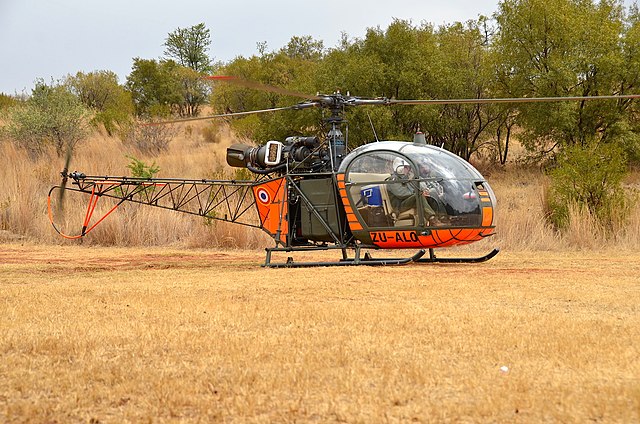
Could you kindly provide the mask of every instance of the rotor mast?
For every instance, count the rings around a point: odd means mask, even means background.
[[[330,95],[325,95],[317,94],[310,103],[329,110],[330,116],[323,120],[330,126],[326,136],[329,145],[331,166],[334,171],[338,169],[347,151],[347,138],[342,130],[343,123],[346,127],[347,122],[344,118],[344,111],[347,106],[370,105],[382,105],[389,104],[389,99],[384,98],[364,99],[357,97],[353,97],[348,92],[345,96],[338,91]],[[348,127],[346,131],[348,135]]]
[[[322,107],[329,109],[331,115],[324,121],[330,126],[327,134],[327,138],[329,146],[331,165],[332,170],[335,171],[339,168],[341,162],[345,155],[347,147],[346,140],[342,131],[342,125],[347,123],[344,118],[344,107],[347,103],[344,97],[338,91],[331,96],[321,97],[318,103]]]

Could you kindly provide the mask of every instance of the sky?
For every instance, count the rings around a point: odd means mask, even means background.
[[[498,10],[498,0],[326,0],[313,2],[301,0],[224,0],[101,0],[0,0],[0,92],[7,94],[29,94],[36,79],[41,78],[48,83],[79,72],[110,70],[118,75],[120,83],[124,83],[133,63],[133,58],[158,59],[165,53],[163,45],[170,32],[202,23],[211,31],[212,44],[209,52],[214,61],[227,62],[238,56],[248,57],[257,53],[257,42],[266,42],[268,51],[277,50],[286,45],[292,36],[312,36],[329,48],[337,45],[344,31],[350,39],[363,37],[367,28],[378,27],[385,29],[394,18],[410,20],[415,26],[428,21],[436,26],[474,19],[481,15],[489,16]]]

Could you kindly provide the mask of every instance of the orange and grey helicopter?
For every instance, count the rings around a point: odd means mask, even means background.
[[[266,248],[265,267],[282,267],[364,265],[391,265],[411,263],[456,262],[484,262],[499,253],[497,247],[481,257],[438,257],[434,249],[467,244],[482,240],[494,234],[496,222],[496,198],[488,182],[474,167],[462,158],[439,147],[427,144],[423,134],[416,133],[413,142],[395,141],[375,141],[349,151],[344,130],[344,109],[362,105],[468,104],[630,99],[640,95],[623,95],[579,97],[431,100],[401,100],[385,98],[363,98],[336,93],[327,95],[305,96],[306,100],[288,107],[222,114],[194,119],[211,119],[288,110],[320,108],[329,112],[325,120],[328,128],[324,137],[290,137],[282,141],[269,141],[259,146],[235,144],[227,148],[226,159],[229,166],[249,169],[256,176],[250,180],[227,180],[123,177],[69,172],[67,164],[61,174],[63,183],[50,189],[48,199],[49,216],[55,230],[66,238],[83,238],[124,202],[132,202],[262,229],[274,239],[275,246]],[[60,203],[64,193],[69,191],[86,194],[88,199],[85,217],[78,235],[68,236],[54,223],[52,194],[58,190]],[[291,257],[282,263],[271,260],[273,252],[313,252],[326,250],[340,251],[341,257],[334,261],[298,262]],[[370,251],[381,249],[414,249],[416,254],[398,258],[373,258]],[[299,94],[228,77],[212,77],[285,94]],[[107,198],[113,203],[94,217],[98,200]]]

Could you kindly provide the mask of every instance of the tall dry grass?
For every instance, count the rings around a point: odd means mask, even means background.
[[[269,241],[268,237],[258,230],[219,222],[210,223],[199,217],[132,204],[125,203],[112,214],[81,242],[90,245],[140,246],[167,245],[193,247],[207,247],[256,248],[262,246]],[[155,163],[161,168],[158,176],[188,178],[223,178],[232,171],[224,164],[226,148],[233,140],[228,133],[220,134],[216,143],[204,141],[199,127],[185,126],[179,128],[168,149],[158,156],[152,156],[122,143],[118,138],[97,134],[80,146],[74,154],[70,168],[91,175],[131,175],[127,166],[131,160],[126,156],[132,156],[148,164]],[[65,244],[78,242],[65,240],[54,231],[47,216],[47,193],[51,186],[60,184],[60,172],[64,165],[64,159],[57,156],[53,151],[35,160],[29,158],[27,154],[5,140],[0,146],[0,153],[4,166],[0,167],[0,177],[4,183],[0,186],[0,241],[21,239],[35,242]],[[59,214],[54,218],[62,230],[72,235],[79,233],[85,210],[87,197],[71,193],[65,196],[64,217]],[[103,210],[108,209],[104,200],[104,206]],[[94,216],[101,216],[98,210]]]
[[[591,216],[577,209],[572,211],[570,230],[560,235],[545,222],[543,205],[545,178],[539,170],[510,165],[506,170],[485,167],[485,173],[498,197],[497,215],[498,225],[496,234],[489,243],[506,249],[525,250],[595,249],[617,247],[637,250],[640,246],[640,201],[634,205],[628,222],[612,235],[603,230]],[[157,156],[151,156],[122,143],[119,139],[98,133],[77,149],[70,169],[96,175],[129,175],[127,154],[149,164],[155,162],[160,168],[160,177],[207,178],[218,178],[231,175],[232,169],[225,164],[226,147],[237,141],[227,128],[220,128],[215,137],[211,137],[211,128],[202,123],[179,125],[167,151]],[[271,245],[269,238],[257,229],[222,223],[208,225],[202,218],[126,203],[81,241],[90,245],[212,247],[257,248]],[[64,160],[52,153],[35,160],[30,159],[26,153],[5,140],[0,145],[0,182],[0,241],[20,239],[43,243],[67,244],[79,242],[64,240],[54,232],[47,217],[46,196],[50,187],[60,182],[60,173]],[[78,234],[84,211],[86,199],[82,201],[65,207],[65,214],[69,219],[62,226]],[[630,177],[628,188],[637,197],[640,177],[637,172]],[[69,195],[68,204],[74,199]]]
[[[547,177],[539,170],[534,168],[520,168],[513,165],[504,170],[492,173],[488,178],[498,198],[497,213],[497,232],[494,239],[499,245],[509,249],[522,250],[606,249],[615,248],[638,249],[640,245],[640,186],[634,182],[638,177],[637,171],[630,175],[625,185],[630,198],[633,202],[627,220],[613,223],[611,228],[606,228],[584,208],[570,206],[569,224],[567,230],[560,232],[553,228],[545,219],[545,198],[548,185]]]

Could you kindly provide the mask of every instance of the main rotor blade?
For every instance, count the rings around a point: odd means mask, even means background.
[[[523,103],[569,101],[596,100],[607,100],[630,99],[640,98],[640,94],[628,94],[626,95],[612,95],[590,96],[545,97],[519,98],[494,98],[464,99],[431,99],[403,100],[389,99],[385,104],[404,104],[408,105],[431,104],[436,105],[459,104],[480,104],[503,103]]]
[[[233,76],[205,76],[204,79],[216,81],[223,81],[249,88],[268,92],[312,100],[317,100],[316,96],[312,96],[302,93],[282,88],[247,80]]]
[[[194,121],[211,119],[229,117],[241,116],[287,110],[297,110],[312,106],[315,106],[315,103],[302,103],[302,104],[291,106],[249,111],[243,112],[236,112],[199,117],[187,118],[146,123],[142,125],[149,126],[170,124]]]

